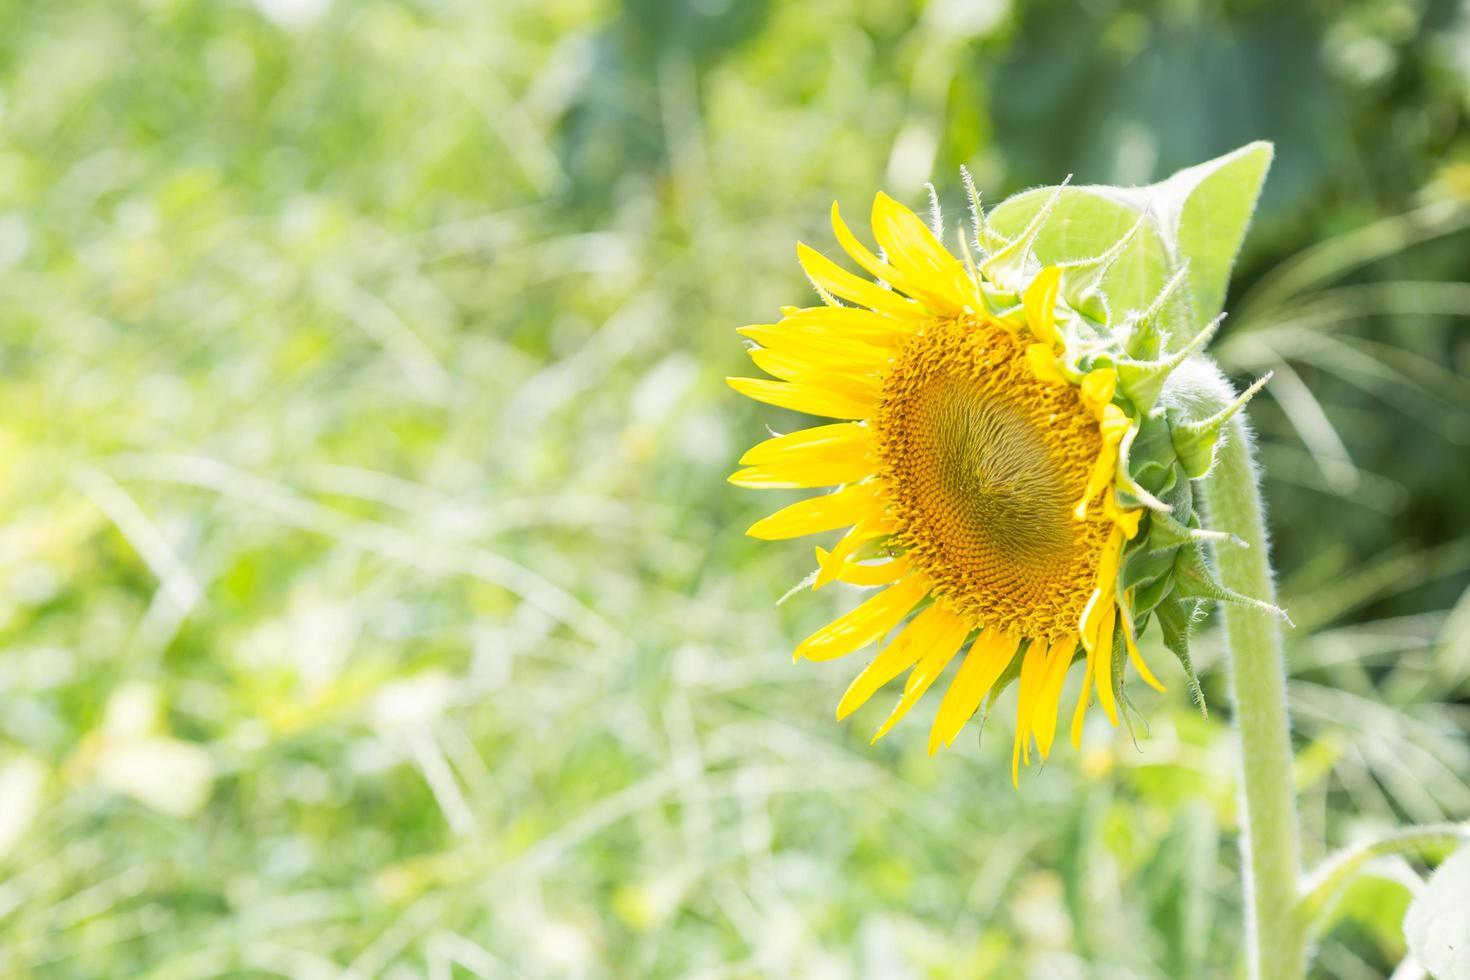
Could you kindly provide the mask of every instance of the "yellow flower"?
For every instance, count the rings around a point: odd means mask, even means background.
[[[1119,449],[1135,422],[1117,400],[1118,374],[1107,366],[1078,372],[1058,323],[1060,269],[1041,269],[999,313],[972,261],[952,255],[915,214],[880,192],[873,205],[872,225],[883,259],[855,238],[833,205],[834,233],[854,262],[879,282],[855,275],[806,245],[798,245],[798,259],[827,305],[786,311],[780,323],[742,328],[755,364],[774,379],[731,378],[731,387],[759,401],[841,421],[770,438],[747,452],[731,482],[748,488],[839,488],[785,508],[750,527],[751,536],[775,540],[847,528],[831,550],[817,549],[816,588],[833,581],[877,589],[866,601],[799,643],[795,655],[817,661],[841,657],[889,638],[843,696],[836,713],[843,719],[888,683],[907,671],[902,696],[874,740],[903,718],[957,657],[960,661],[931,725],[929,752],[950,745],[989,693],[1014,680],[1019,696],[1012,780],[1034,747],[1044,760],[1052,749],[1063,684],[1073,662],[1082,661],[1086,679],[1071,722],[1071,741],[1079,745],[1085,709],[1094,692],[1112,724],[1118,722],[1114,648],[1121,644],[1145,681],[1159,686],[1136,650],[1130,595],[1118,585],[1124,547],[1138,533],[1141,511],[1118,502]]]

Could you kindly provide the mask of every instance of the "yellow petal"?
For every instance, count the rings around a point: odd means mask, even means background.
[[[1048,346],[1055,345],[1057,338],[1055,327],[1055,308],[1062,271],[1055,265],[1042,270],[1027,288],[1023,296],[1023,303],[1028,325],[1033,335]]]
[[[774,377],[788,381],[800,380],[801,376],[830,369],[818,358],[757,347],[748,349],[747,353],[759,368]]]
[[[932,273],[945,270],[960,262],[933,234],[930,228],[911,210],[880,190],[875,196],[872,212],[872,223],[875,236],[893,264],[910,266],[916,270]]]
[[[806,381],[796,383],[746,378],[727,378],[727,383],[737,391],[757,401],[814,415],[843,419],[861,419],[871,415],[876,403],[874,396],[835,391]]]
[[[1110,446],[1115,447],[1120,443],[1123,437],[1132,425],[1132,421],[1122,409],[1116,405],[1110,403],[1103,405],[1099,423],[1099,429],[1105,440]]]
[[[1079,638],[1085,651],[1091,653],[1095,648],[1098,629],[1101,620],[1102,606],[1104,602],[1104,590],[1099,588],[1093,591],[1084,607],[1079,624],[1080,631]]]
[[[874,485],[863,484],[846,487],[838,491],[801,501],[783,508],[753,525],[746,531],[747,535],[764,540],[781,540],[834,529],[854,524],[879,506]]]
[[[876,463],[865,457],[845,460],[792,460],[744,468],[731,475],[727,481],[734,485],[754,489],[798,489],[835,486],[852,483],[871,475]]]
[[[873,447],[873,432],[868,427],[850,422],[845,422],[810,427],[768,439],[751,448],[738,461],[745,466],[780,462],[794,459],[807,460],[844,460],[867,454]]]
[[[1032,725],[1039,752],[1043,760],[1047,758],[1054,741],[1056,724],[1062,690],[1077,644],[1077,638],[1069,636],[1052,642],[1047,652],[1046,673],[1037,692]]]
[[[1101,368],[1091,371],[1083,377],[1080,387],[1084,404],[1092,411],[1100,417],[1103,407],[1111,403],[1116,391],[1117,375],[1113,369]]]
[[[889,716],[870,740],[874,743],[889,732],[911,709],[939,676],[961,647],[968,632],[968,626],[962,635],[958,629],[936,641],[924,654],[907,678],[902,696]]]
[[[1084,493],[1074,508],[1074,517],[1079,520],[1085,519],[1089,503],[1112,483],[1118,460],[1117,446],[1132,424],[1123,410],[1114,405],[1108,404],[1102,410],[1099,430],[1103,437],[1103,445],[1093,467]]]
[[[880,638],[901,621],[928,592],[929,582],[921,576],[911,576],[870,598],[848,613],[814,633],[799,644],[795,652],[796,659],[827,660],[846,655]]]
[[[915,332],[929,314],[914,304],[913,309],[905,309],[901,316],[888,315],[865,309],[846,307],[815,307],[795,310],[787,314],[779,325],[783,330],[809,336],[860,342],[879,347],[892,348],[900,345]]]
[[[839,485],[856,482],[875,472],[879,462],[872,456],[873,441],[870,429],[850,423],[839,423],[802,430],[765,441],[746,453],[740,461],[753,464],[729,477],[731,484],[758,489],[797,488]]]
[[[1043,382],[1063,384],[1069,383],[1058,365],[1051,343],[1036,343],[1028,345],[1025,351],[1026,358],[1033,375]]]
[[[1104,446],[1104,451],[1095,462],[1084,493],[1074,507],[1073,513],[1075,520],[1085,520],[1088,511],[1089,503],[1111,483],[1116,464],[1115,459],[1108,454]]]
[[[1158,680],[1149,668],[1137,647],[1132,618],[1127,606],[1120,606],[1119,610],[1125,639],[1130,660],[1143,680],[1159,692],[1165,692],[1165,687]]]
[[[1121,530],[1115,527],[1100,552],[1098,569],[1096,573],[1096,587],[1084,607],[1080,620],[1079,627],[1082,645],[1090,653],[1097,645],[1100,638],[1103,617],[1114,607],[1117,581],[1123,535]]]
[[[928,752],[932,756],[941,745],[950,746],[964,725],[975,712],[986,694],[1009,665],[1019,644],[1019,636],[986,629],[976,638],[942,701],[930,734]]]
[[[1124,509],[1117,507],[1111,496],[1105,500],[1106,511],[1128,541],[1136,537],[1143,512],[1143,508]]]
[[[861,518],[843,537],[829,554],[817,548],[818,573],[813,583],[813,591],[841,577],[841,573],[851,555],[864,544],[876,538],[892,533],[894,527],[892,519],[883,511],[876,507]]]
[[[1013,785],[1018,785],[1018,771],[1023,752],[1029,765],[1029,747],[1031,739],[1031,726],[1037,704],[1037,694],[1046,673],[1048,645],[1037,638],[1031,642],[1024,655],[1017,685],[1018,691],[1017,712],[1013,750],[1012,769]]]
[[[1072,719],[1070,737],[1074,749],[1080,748],[1086,708],[1090,697],[1093,683],[1094,658],[1090,655],[1085,659],[1086,666],[1083,682],[1078,701]]]
[[[873,310],[909,317],[917,307],[911,301],[888,289],[854,275],[803,243],[798,243],[798,261],[814,285],[837,296]]]
[[[1112,674],[1112,660],[1116,606],[1111,600],[1106,606],[1101,618],[1100,629],[1095,648],[1088,655],[1090,660],[1096,657],[1096,665],[1092,670],[1096,683],[1100,702],[1108,716],[1110,723],[1115,726],[1119,723]]]
[[[831,212],[831,219],[835,235],[839,243],[844,249],[866,272],[896,288],[912,295],[911,289],[907,287],[902,274],[894,267],[881,259],[856,238],[840,215],[838,204],[834,201]]]
[[[778,325],[762,325],[738,328],[737,332],[761,345],[762,348],[810,363],[818,370],[849,370],[861,373],[881,372],[891,361],[893,356],[892,346],[880,346],[846,336],[831,330],[803,329]]]
[[[838,580],[852,585],[869,587],[890,584],[908,574],[911,566],[907,555],[890,560],[876,563],[856,563],[833,558],[831,554],[817,546],[816,551],[819,566],[828,576],[826,581]],[[814,588],[824,584],[819,574],[818,582]]]
[[[969,624],[954,613],[947,603],[937,601],[916,616],[895,639],[882,650],[853,681],[843,696],[837,709],[837,719],[842,720],[868,701],[878,690],[916,663],[920,658],[936,649],[952,648],[956,651],[971,630]]]
[[[1126,534],[1125,529],[1115,526],[1100,552],[1095,584],[1099,591],[1109,595],[1114,593],[1116,586]]]
[[[872,213],[872,223],[875,236],[889,259],[912,287],[923,293],[927,306],[937,313],[955,313],[976,302],[975,291],[960,261],[941,244],[923,221],[907,208],[880,191],[875,197]]]

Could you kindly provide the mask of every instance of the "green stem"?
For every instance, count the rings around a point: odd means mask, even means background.
[[[1280,622],[1272,613],[1256,607],[1228,603],[1223,609],[1236,725],[1240,742],[1243,825],[1242,843],[1248,970],[1252,980],[1297,980],[1304,975],[1306,936],[1296,913],[1300,875],[1300,853]],[[1275,591],[1250,435],[1237,415],[1220,444],[1214,470],[1201,482],[1212,527],[1243,537],[1250,548],[1224,546],[1216,549],[1217,572],[1223,585],[1245,595],[1275,603]]]

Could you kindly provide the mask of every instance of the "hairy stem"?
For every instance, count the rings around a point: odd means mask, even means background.
[[[1306,934],[1296,913],[1300,867],[1300,852],[1280,621],[1267,610],[1231,603],[1223,608],[1236,726],[1240,742],[1243,829],[1242,850],[1245,896],[1248,973],[1253,980],[1296,980],[1304,974]],[[1272,602],[1276,601],[1251,437],[1237,415],[1220,445],[1214,470],[1201,482],[1212,525],[1247,540],[1250,548],[1217,548],[1217,570],[1223,585],[1240,593]]]

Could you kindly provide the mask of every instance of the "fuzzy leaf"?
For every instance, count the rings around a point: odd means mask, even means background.
[[[1139,210],[1129,202],[1110,199],[1103,192],[1117,193],[1117,189],[1096,187],[1067,187],[1062,190],[1050,219],[1042,227],[1033,245],[1036,256],[1045,266],[1100,256],[1119,241],[1138,222]],[[1146,222],[1108,271],[1101,284],[1115,318],[1120,318],[1126,311],[1147,309],[1175,267],[1156,226]],[[1017,194],[998,205],[989,217],[991,226],[1010,237],[1020,233],[1057,190],[1050,186]]]
[[[1131,309],[1144,310],[1177,270],[1188,262],[1187,307],[1173,311],[1167,324],[1175,335],[1170,347],[1178,347],[1214,318],[1222,308],[1231,269],[1255,207],[1273,151],[1270,143],[1254,142],[1216,159],[1182,170],[1162,182],[1139,188],[1084,186],[1065,188],[1035,243],[1036,257],[1046,265],[1081,259],[1108,251],[1143,215],[1148,219],[1102,282],[1115,318]],[[1016,235],[1050,198],[1056,188],[1040,188],[1014,196],[999,204],[989,216],[991,226],[1006,235]]]
[[[1404,919],[1404,932],[1409,948],[1418,962],[1440,980],[1470,980],[1470,847],[1463,847],[1439,866],[1422,892],[1413,900]]]
[[[1203,326],[1222,311],[1231,270],[1253,213],[1273,155],[1272,143],[1258,141],[1211,161],[1182,170],[1158,187],[1171,189],[1180,206],[1176,232],[1177,254],[1191,263],[1188,281],[1198,326]]]

